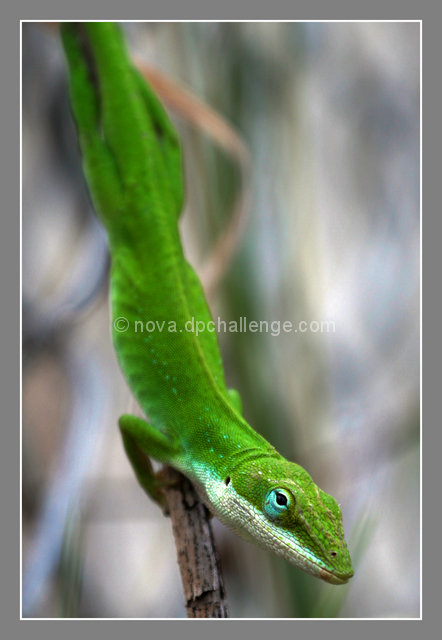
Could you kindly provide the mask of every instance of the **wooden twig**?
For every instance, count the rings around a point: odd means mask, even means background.
[[[164,490],[171,519],[185,599],[187,614],[188,618],[225,618],[229,617],[221,568],[215,545],[209,511],[201,501],[191,483],[181,474],[170,467],[164,467],[160,473],[165,486]]]

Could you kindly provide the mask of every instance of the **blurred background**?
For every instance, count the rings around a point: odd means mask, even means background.
[[[335,331],[296,333],[224,333],[219,335],[228,384],[240,390],[247,420],[287,457],[305,466],[318,484],[340,502],[356,574],[346,587],[329,586],[242,540],[214,521],[232,617],[418,617],[420,605],[420,371],[419,60],[419,23],[181,23],[124,23],[131,51],[182,84],[231,122],[246,142],[252,158],[251,210],[245,233],[210,304],[214,316],[227,320],[332,321]],[[74,126],[70,115],[64,59],[57,33],[40,24],[24,23],[22,40],[23,280],[22,566],[23,617],[185,617],[185,612],[170,523],[139,488],[122,448],[116,419],[131,406],[131,397],[111,347],[108,300],[108,257],[105,235],[94,215],[82,175]],[[181,224],[186,253],[198,271],[226,226],[239,184],[236,163],[182,116],[171,113],[182,137],[186,163],[187,201]]]

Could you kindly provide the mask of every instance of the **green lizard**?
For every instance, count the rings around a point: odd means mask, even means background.
[[[244,538],[273,551],[305,571],[332,584],[344,584],[354,574],[344,537],[341,512],[335,499],[317,487],[305,469],[285,459],[243,419],[239,393],[226,387],[220,352],[211,317],[199,279],[183,254],[177,223],[183,204],[183,171],[179,139],[159,100],[131,63],[121,31],[114,23],[63,24],[62,37],[68,62],[71,101],[83,157],[85,174],[96,210],[107,230],[111,257],[111,294],[114,344],[119,363],[133,393],[151,422],[126,414],[119,421],[125,449],[143,488],[161,504],[165,500],[147,457],[174,466],[193,482],[203,501],[220,520]],[[205,322],[208,329],[197,335],[191,331],[192,321]]]

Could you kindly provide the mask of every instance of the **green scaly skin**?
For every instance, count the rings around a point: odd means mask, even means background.
[[[187,329],[189,320],[209,322],[211,317],[199,279],[183,255],[178,229],[178,219],[183,206],[183,176],[181,150],[177,135],[159,100],[131,64],[121,31],[114,23],[63,24],[62,37],[68,62],[71,100],[84,162],[84,170],[95,207],[107,231],[112,262],[111,287],[114,344],[120,367],[150,423],[128,414],[121,417],[119,422],[125,448],[141,486],[161,504],[164,499],[149,462],[149,457],[176,467],[192,481],[210,510],[223,522],[241,536],[279,554],[303,570],[332,584],[343,584],[354,574],[344,537],[341,512],[335,499],[318,488],[304,468],[285,459],[243,419],[238,392],[227,389],[216,334],[208,329],[197,336]],[[157,323],[155,331],[140,330],[147,321]]]

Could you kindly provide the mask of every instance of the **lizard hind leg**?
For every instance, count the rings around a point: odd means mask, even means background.
[[[146,492],[163,510],[167,510],[166,500],[162,489],[163,483],[153,469],[149,456],[165,464],[172,463],[174,455],[179,448],[176,443],[142,419],[131,415],[125,414],[119,418],[119,425],[125,449],[139,483]]]

